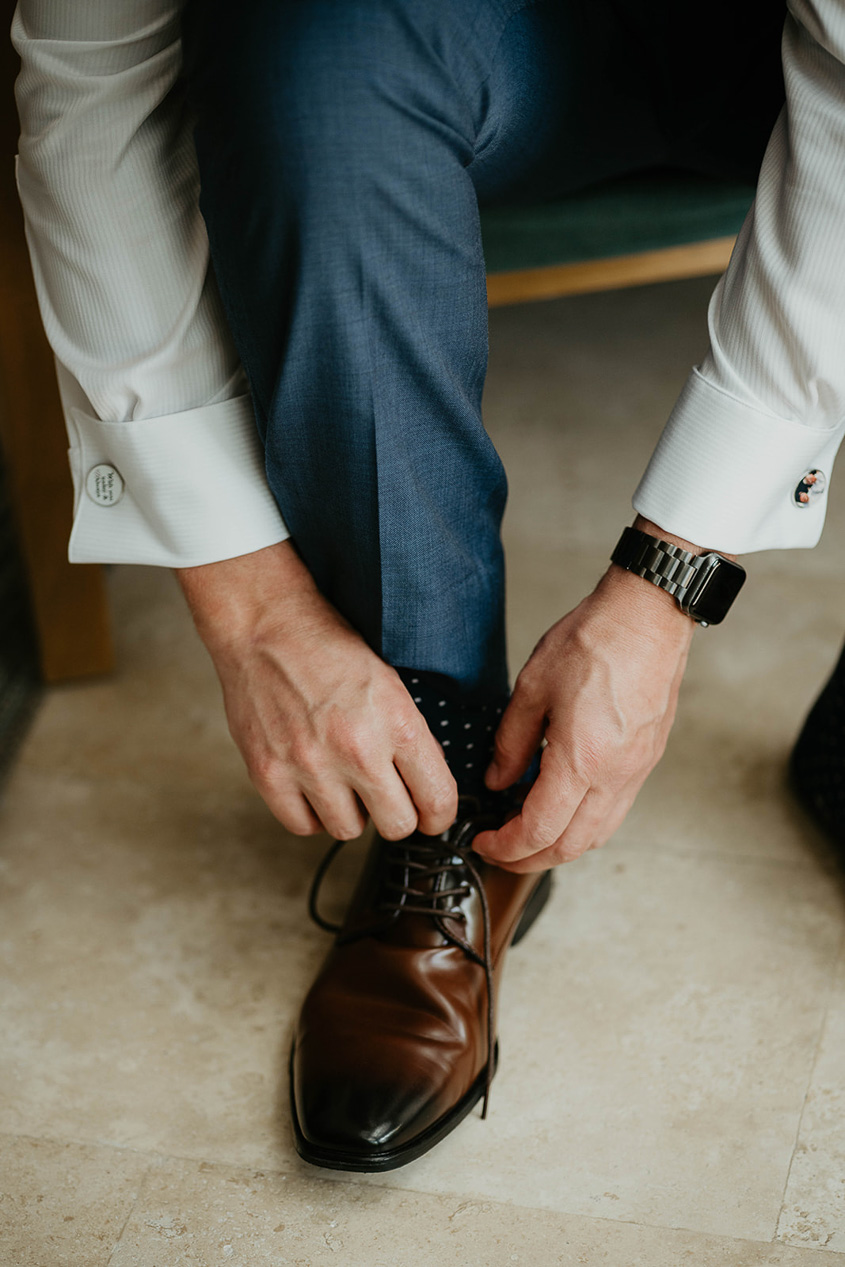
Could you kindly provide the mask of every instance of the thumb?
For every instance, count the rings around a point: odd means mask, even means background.
[[[499,791],[509,787],[524,774],[540,745],[543,735],[546,720],[544,707],[535,700],[530,703],[518,680],[513,695],[502,718],[495,737],[494,755],[485,777],[486,786],[493,791]]]

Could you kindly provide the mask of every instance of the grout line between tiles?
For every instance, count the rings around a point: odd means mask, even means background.
[[[773,1242],[777,1242],[779,1228],[785,1211],[787,1194],[793,1166],[802,1132],[803,1122],[823,1041],[827,1028],[831,1002],[837,986],[839,970],[845,956],[845,934],[841,939],[834,961],[822,1019],[814,1051],[805,1094],[798,1120],[794,1143],[785,1179],[780,1206],[775,1224]],[[791,1243],[783,1240],[784,1245]]]
[[[303,1165],[298,1158],[292,1157],[286,1169],[254,1163],[234,1162],[222,1159],[138,1149],[108,1141],[80,1140],[76,1138],[32,1135],[0,1131],[0,1139],[19,1139],[42,1143],[63,1144],[134,1154],[149,1160],[139,1182],[138,1192],[105,1266],[110,1267],[131,1218],[138,1206],[152,1171],[158,1166],[170,1162],[183,1162],[197,1166],[205,1165],[236,1172],[286,1176],[290,1171],[323,1184],[408,1194],[436,1201],[453,1197],[461,1201],[472,1200],[504,1211],[513,1210],[541,1213],[561,1220],[574,1219],[598,1225],[627,1226],[655,1232],[677,1232],[732,1244],[764,1247],[779,1244],[774,1238],[768,1241],[744,1236],[728,1236],[716,1231],[630,1219],[612,1219],[571,1211],[554,1210],[548,1207],[506,1202],[478,1193],[445,1193],[381,1183],[363,1183],[324,1176],[316,1167],[313,1174],[303,1174]],[[845,1254],[813,1246],[793,1245],[782,1241],[784,1248],[823,1255],[826,1263],[845,1262]]]

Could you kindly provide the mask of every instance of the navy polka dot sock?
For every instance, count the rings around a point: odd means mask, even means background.
[[[484,776],[493,754],[495,733],[508,699],[507,693],[469,699],[461,696],[450,679],[442,675],[420,671],[399,669],[400,676],[418,708],[425,718],[431,731],[442,746],[445,758],[458,784],[459,794],[484,795]]]

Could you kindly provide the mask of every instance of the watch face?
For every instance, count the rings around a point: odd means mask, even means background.
[[[722,621],[746,579],[746,573],[742,567],[716,555],[715,565],[707,569],[689,602],[688,609],[691,616],[697,621],[713,625]]]

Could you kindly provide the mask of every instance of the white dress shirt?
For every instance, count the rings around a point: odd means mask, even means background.
[[[16,88],[22,127],[17,171],[36,286],[47,336],[55,352],[69,438],[76,507],[70,545],[70,560],[189,566],[252,552],[289,536],[270,491],[245,380],[226,326],[210,268],[208,242],[198,206],[199,181],[191,125],[176,83],[181,65],[178,0],[23,0],[16,11],[12,34],[23,64]]]
[[[16,92],[22,127],[17,174],[41,311],[56,358],[69,436],[76,505],[69,557],[77,562],[126,562],[186,566],[249,553],[289,535],[268,488],[248,395],[209,270],[208,244],[198,206],[198,178],[191,129],[178,84],[180,0],[19,0],[12,35],[23,64]],[[845,9],[840,0],[790,0],[784,42],[787,103],[769,143],[755,202],[710,307],[710,352],[692,372],[634,497],[635,509],[667,530],[702,545],[735,553],[778,547],[813,546],[821,534],[831,467],[845,427]],[[794,496],[803,476],[812,469],[824,473],[805,504]]]

